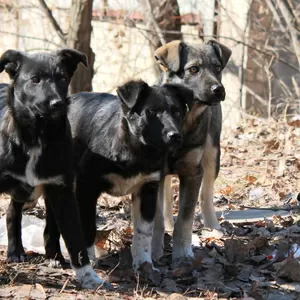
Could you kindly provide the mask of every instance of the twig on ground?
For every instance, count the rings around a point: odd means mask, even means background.
[[[120,260],[116,265],[106,276],[107,278],[111,275],[113,271],[115,271],[118,266],[120,265]],[[104,281],[103,282],[96,290],[96,293],[98,293],[99,289],[100,289],[106,284],[106,280]]]
[[[253,207],[244,205],[240,205],[241,210],[242,209],[246,209],[261,210],[262,210],[280,211],[281,210],[286,211],[290,211],[300,209],[300,206],[296,206],[286,207],[283,206],[279,207]]]
[[[63,293],[64,290],[69,282],[69,279],[67,279],[59,292],[59,294]]]

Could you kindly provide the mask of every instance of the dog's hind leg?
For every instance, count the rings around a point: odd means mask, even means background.
[[[152,239],[152,259],[154,260],[158,260],[163,256],[164,242],[165,225],[164,214],[165,210],[164,209],[165,201],[164,193],[166,185],[166,176],[160,180],[159,185],[158,193],[157,197],[156,208],[154,223],[154,227]]]
[[[217,218],[213,203],[214,183],[219,171],[220,165],[220,146],[213,146],[210,138],[208,138],[205,148],[204,153],[201,164],[202,164],[204,174],[203,176],[203,180],[201,188],[200,197],[200,203],[205,226],[214,229],[219,229],[221,228]]]
[[[131,251],[133,259],[133,267],[136,273],[138,273],[150,280],[157,286],[161,281],[161,274],[159,270],[153,267],[151,255],[152,255],[152,238],[154,226],[154,222],[159,182],[152,182],[143,185],[139,193],[132,195],[133,201],[133,208],[132,212],[133,216],[133,220],[134,232]]]
[[[170,233],[172,232],[174,227],[173,210],[173,203],[172,182],[172,175],[167,175],[169,176],[165,176],[163,187],[164,207],[164,218],[165,230]]]
[[[76,179],[76,199],[78,203],[80,213],[81,223],[85,240],[87,247],[89,259],[94,262],[96,260],[96,256],[94,244],[96,235],[96,208],[98,196],[100,195],[99,187],[99,183],[96,179],[93,172],[89,169],[91,175],[83,171],[78,173]]]
[[[22,214],[22,210],[25,202],[18,202],[11,198],[7,212],[7,216],[6,220],[7,226],[8,241],[7,260],[10,262],[23,262],[25,258],[25,252],[22,243],[21,230]]]
[[[180,190],[179,207],[179,211],[177,219],[175,223],[173,235],[173,255],[172,257],[174,262],[181,261],[186,258],[190,259],[194,257],[191,246],[192,240],[192,229],[195,211],[196,203],[197,205],[198,196],[202,178],[202,170],[199,174],[192,176],[179,176],[180,182]]]

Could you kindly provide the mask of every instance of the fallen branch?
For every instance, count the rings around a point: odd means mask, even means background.
[[[240,208],[243,209],[249,209],[258,210],[275,211],[279,211],[281,210],[286,211],[290,211],[300,209],[300,206],[296,205],[298,206],[284,207],[286,206],[278,207],[262,207],[264,208],[258,207],[254,207],[242,205],[240,205]]]

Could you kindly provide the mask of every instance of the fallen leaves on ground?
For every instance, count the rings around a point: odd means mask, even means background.
[[[269,122],[257,119],[246,121],[234,130],[223,134],[222,144],[221,170],[215,186],[215,208],[223,213],[219,219],[225,234],[205,229],[197,218],[194,223],[194,234],[198,234],[200,240],[199,245],[194,245],[195,260],[179,265],[172,264],[171,253],[172,242],[169,235],[165,234],[165,252],[163,258],[155,264],[163,276],[161,283],[156,286],[136,276],[132,269],[132,260],[130,248],[133,234],[132,224],[130,215],[131,205],[130,197],[115,198],[106,194],[101,197],[97,207],[97,237],[96,246],[103,256],[96,262],[96,271],[101,277],[109,280],[114,285],[115,291],[84,291],[79,289],[70,268],[52,268],[46,265],[42,256],[28,252],[29,259],[23,264],[7,264],[5,261],[6,247],[0,248],[0,299],[101,299],[157,299],[161,298],[174,300],[189,299],[209,299],[256,300],[265,299],[288,300],[297,299],[300,288],[300,219],[296,209],[300,201],[300,175],[300,129],[299,122]],[[275,211],[268,217],[253,221],[247,220],[236,222],[225,220],[226,213],[239,209],[268,207],[292,208],[289,216],[283,216]],[[179,179],[174,176],[172,180],[172,188],[174,195],[174,215],[178,212]],[[1,213],[7,206],[7,200],[1,200]]]

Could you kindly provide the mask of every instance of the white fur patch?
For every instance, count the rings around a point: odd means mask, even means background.
[[[96,260],[95,247],[93,244],[92,246],[91,246],[87,248],[88,256],[90,260],[90,261],[94,261]]]
[[[154,222],[148,222],[142,219],[140,209],[140,199],[138,195],[133,195],[133,219],[134,231],[131,250],[133,259],[133,267],[136,273],[139,268],[143,263],[148,262],[152,264],[152,257],[151,259],[152,251],[152,238],[153,232]]]
[[[36,186],[45,184],[49,184],[62,185],[64,184],[63,176],[61,175],[45,178],[40,178],[36,175],[35,170],[36,165],[42,152],[42,150],[41,146],[39,147],[35,147],[28,151],[29,159],[26,166],[24,175],[19,175],[8,171],[6,173],[14,178],[19,180],[30,185],[31,186]]]
[[[136,272],[137,272],[139,268],[143,263],[148,262],[152,264],[152,257],[151,259],[152,252],[151,241],[152,243],[153,224],[152,224],[145,221],[143,222],[138,223],[134,231],[134,234],[132,242],[132,246],[131,250],[133,259],[133,267]]]
[[[101,279],[99,277],[93,269],[91,265],[87,265],[80,268],[74,268],[76,275],[76,277],[79,282],[83,288],[88,289],[97,289],[100,285],[104,283],[105,282]]]
[[[194,256],[191,245],[192,245],[192,229],[193,219],[184,222],[184,221],[178,219],[175,225],[173,236],[173,251],[172,256],[173,260],[185,258],[193,258]]]
[[[106,179],[113,184],[113,187],[107,192],[110,194],[114,196],[123,196],[128,194],[132,194],[136,192],[140,189],[143,184],[154,181],[159,181],[160,179],[160,172],[153,172],[155,173],[147,174],[141,174],[141,173],[135,176],[127,178],[125,178],[117,174],[109,174],[105,176]]]

